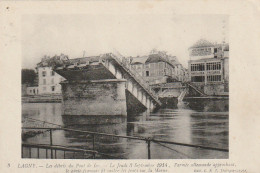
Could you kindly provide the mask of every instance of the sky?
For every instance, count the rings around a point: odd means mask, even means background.
[[[155,49],[166,52],[177,57],[184,67],[187,67],[189,58],[188,50],[194,43],[200,39],[205,39],[212,42],[222,43],[223,39],[228,43],[228,17],[224,15],[162,15],[146,14],[140,15],[93,15],[81,14],[59,15],[47,15],[24,15],[22,18],[22,68],[34,68],[44,55],[50,56],[59,55],[62,53],[67,55],[71,58],[83,57],[83,51],[85,56],[91,56],[117,51],[124,56],[137,56],[148,55],[151,50]]]

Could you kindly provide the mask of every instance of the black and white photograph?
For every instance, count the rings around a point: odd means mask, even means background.
[[[146,14],[138,15],[134,14],[114,15],[76,14],[24,14],[21,18],[21,48],[22,52],[21,83],[21,158],[46,159],[229,159],[229,16],[221,14],[205,14],[183,15]]]
[[[260,108],[259,76],[260,72],[260,37],[259,33],[260,21],[260,2],[253,0],[200,0],[194,1],[186,0],[180,1],[176,0],[110,1],[79,0],[75,1],[25,1],[0,1],[0,8],[0,143],[0,172],[7,173],[135,173],[259,173],[260,137]]]

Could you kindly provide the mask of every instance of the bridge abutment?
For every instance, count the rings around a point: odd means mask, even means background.
[[[63,101],[62,100],[63,108],[63,114],[66,115],[120,115],[127,116],[126,100],[125,89],[125,84],[126,80],[122,79],[107,79],[103,80],[82,81],[74,82],[61,82],[62,87],[62,91]]]

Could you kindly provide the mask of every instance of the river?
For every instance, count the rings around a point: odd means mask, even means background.
[[[80,125],[76,122],[91,122],[89,117],[80,117],[74,124],[72,119],[62,116],[62,107],[61,103],[22,103],[22,118],[26,121],[26,117],[62,125],[69,128],[100,132],[121,135],[147,137],[162,140],[219,148],[228,149],[229,133],[229,123],[228,100],[214,101],[210,101],[206,101],[207,105],[199,106],[196,104],[184,105],[176,109],[162,109],[155,113],[135,115],[129,115],[128,118],[120,119],[119,123],[112,124],[106,123],[101,123],[96,125],[84,123],[84,125]],[[97,156],[97,158],[104,159],[147,159],[147,145],[145,141],[141,141],[128,139],[101,136],[96,138],[95,149],[100,152],[107,154],[102,156]],[[224,159],[228,158],[228,152],[214,151],[210,150],[193,148],[168,144],[159,144],[151,142],[151,159]],[[88,149],[92,148],[91,137],[85,134],[74,132],[57,130],[53,132],[53,145],[64,145],[72,147],[79,147]],[[29,143],[40,143],[49,144],[49,132],[45,132],[32,137],[23,138],[23,141]],[[109,119],[102,117],[94,117],[99,122],[108,122]],[[22,126],[32,126],[35,124],[25,121]],[[222,104],[226,106],[218,106]]]

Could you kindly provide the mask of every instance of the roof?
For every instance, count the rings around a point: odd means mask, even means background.
[[[86,57],[78,58],[70,59],[70,63],[74,63],[83,64],[87,62],[98,62],[100,58],[100,56],[88,56],[90,57]]]
[[[151,54],[151,56],[150,54],[148,58],[145,62],[145,63],[149,63],[162,62],[168,62],[168,61],[160,56],[161,55],[155,54]]]
[[[132,65],[144,64],[142,62],[133,62]]]
[[[46,56],[43,57],[45,58],[42,58],[41,62],[37,63],[37,67],[51,67],[61,63],[65,63],[69,61],[69,59],[67,55],[62,54],[59,56],[56,55],[51,58]]]
[[[169,58],[171,63],[175,65],[181,64],[177,58],[176,56],[172,56]]]
[[[136,57],[132,57],[132,64],[136,62],[138,62],[144,64],[145,62],[148,58],[148,56],[138,56]]]
[[[198,40],[195,44],[192,44],[194,45],[189,48],[194,48],[209,47],[213,47],[214,45],[214,44],[204,39],[202,39]]]

